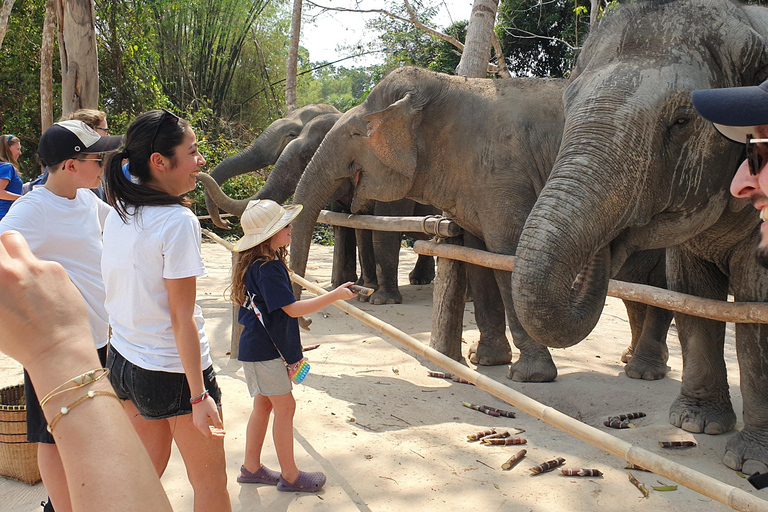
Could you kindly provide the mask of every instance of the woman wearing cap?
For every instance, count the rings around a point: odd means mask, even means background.
[[[244,326],[239,343],[238,359],[242,362],[249,391],[254,400],[253,410],[247,424],[245,458],[237,481],[241,483],[256,483],[276,485],[279,491],[317,492],[325,485],[326,477],[322,472],[302,472],[296,466],[293,449],[293,418],[296,405],[291,392],[291,378],[304,362],[302,352],[297,317],[315,312],[337,300],[347,300],[357,295],[347,287],[354,283],[346,283],[329,293],[314,298],[297,301],[293,294],[286,261],[287,247],[291,240],[291,222],[301,211],[302,205],[283,207],[271,200],[250,201],[241,219],[244,235],[235,246],[234,250],[240,253],[239,261],[233,266],[231,300],[240,306],[238,321]],[[274,411],[273,437],[281,472],[274,471],[261,464],[261,454],[271,411]]]
[[[174,441],[182,455],[194,494],[194,511],[230,511],[231,506],[228,494],[221,414],[221,393],[216,381],[201,309],[195,304],[196,278],[205,274],[200,248],[201,238],[199,222],[187,205],[190,201],[182,195],[195,188],[195,176],[206,162],[198,151],[196,137],[188,123],[166,110],[145,112],[135,119],[126,132],[123,151],[111,156],[106,171],[107,200],[115,207],[105,222],[102,268],[106,291],[105,305],[110,317],[112,335],[107,365],[111,370],[110,379],[116,393],[124,402],[126,412],[142,440],[159,475],[163,475]],[[129,158],[131,172],[139,181],[133,184],[121,171],[121,160]]]
[[[20,197],[23,183],[18,173],[17,169],[19,165],[18,160],[21,154],[21,146],[19,138],[14,135],[8,134],[2,136],[2,140],[0,143],[0,220],[5,216],[13,202]]]

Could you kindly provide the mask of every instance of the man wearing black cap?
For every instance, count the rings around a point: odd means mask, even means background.
[[[756,252],[757,261],[764,267],[768,268],[768,214],[768,171],[764,170],[768,160],[768,80],[757,86],[738,87],[692,91],[693,106],[703,117],[712,122],[719,132],[733,141],[746,145],[746,159],[738,168],[731,184],[730,191],[735,197],[749,199],[755,208],[760,210],[760,217],[763,222],[760,227],[760,239]]]
[[[116,150],[122,141],[120,136],[101,136],[81,121],[69,120],[54,124],[42,135],[37,153],[50,174],[47,182],[15,201],[8,213],[0,222],[0,233],[11,230],[21,232],[37,259],[60,262],[85,300],[94,341],[104,366],[108,339],[108,316],[104,307],[105,294],[100,264],[102,249],[102,226],[111,208],[88,190],[99,185],[107,152]],[[44,510],[71,511],[70,499],[62,463],[30,380],[25,372],[25,387],[27,411],[27,441],[38,443],[38,462],[45,487],[51,500]],[[40,304],[40,322],[45,322],[45,305]]]

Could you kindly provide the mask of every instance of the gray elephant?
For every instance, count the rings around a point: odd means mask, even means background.
[[[328,131],[342,115],[337,111],[324,113],[329,105],[313,105],[297,110],[305,114],[276,121],[249,148],[223,161],[211,172],[210,177],[201,175],[200,180],[206,185],[206,201],[212,201],[213,207],[208,210],[218,218],[218,207],[229,213],[240,216],[251,199],[267,198],[282,203],[292,196],[301,175]],[[360,247],[361,284],[376,290],[369,298],[360,296],[360,300],[369,301],[374,304],[401,303],[402,299],[397,280],[397,273],[401,234],[355,230],[347,228],[334,228],[335,242],[332,282],[336,286],[349,281],[356,281],[356,245]],[[262,155],[260,163],[267,161],[263,153],[253,148],[265,148],[264,138],[275,143],[278,133],[283,134],[282,141],[294,135],[300,121],[310,115],[314,115],[313,119],[305,119],[299,135],[286,144],[276,160],[265,185],[252,197],[241,200],[234,200],[223,194],[218,185],[221,181],[255,169],[253,164],[241,167],[233,167],[251,159],[257,160],[256,154]],[[429,215],[437,213],[436,209],[406,200],[389,204],[381,203],[373,205],[371,213],[378,215]],[[434,261],[432,257],[420,256],[409,276],[411,284],[428,284],[434,277]],[[343,189],[331,201],[333,211],[349,212],[349,194]],[[220,221],[220,225],[227,226],[227,221]]]
[[[308,141],[318,137],[318,131],[323,129],[325,125],[316,123],[309,126],[310,121],[319,116],[330,114],[339,117],[341,113],[333,105],[323,104],[313,104],[298,109],[286,117],[275,121],[266,129],[245,149],[221,161],[209,174],[220,185],[229,179],[238,175],[257,171],[269,165],[275,164],[288,144],[295,139],[301,137]],[[216,225],[223,228],[228,228],[229,224],[226,220],[220,218],[218,208],[206,191],[205,198],[206,206],[212,221]],[[275,194],[282,194],[282,190],[276,189]],[[284,198],[286,199],[294,192],[292,188],[290,193]],[[320,136],[320,142],[327,131]],[[299,155],[300,151],[293,154]]]
[[[536,340],[549,347],[567,347],[579,342],[595,325],[603,307],[608,282],[628,256],[641,249],[667,247],[667,272],[670,289],[725,301],[730,288],[737,301],[767,301],[768,273],[757,264],[753,255],[759,221],[757,211],[730,196],[728,187],[743,150],[723,137],[692,109],[691,90],[757,84],[768,78],[768,10],[712,0],[680,1],[626,6],[607,16],[587,39],[564,95],[566,121],[562,145],[551,175],[528,218],[519,242],[513,280],[514,300],[521,324]],[[675,315],[684,361],[681,392],[670,408],[669,422],[690,432],[717,434],[733,429],[736,419],[730,398],[723,353],[725,323],[683,315]],[[728,466],[748,474],[768,469],[768,330],[760,325],[736,325],[736,344],[740,366],[744,429],[728,441],[723,461]]]
[[[526,217],[548,177],[559,147],[564,120],[561,98],[565,82],[557,79],[512,79],[502,80],[468,79],[410,67],[394,70],[373,89],[364,103],[345,113],[329,132],[307,168],[297,188],[294,200],[305,205],[302,213],[294,222],[291,265],[298,274],[304,273],[313,225],[323,204],[351,177],[355,182],[351,211],[357,211],[371,200],[392,201],[405,197],[440,208],[491,251],[513,255]],[[520,358],[511,366],[508,377],[525,381],[551,381],[558,373],[547,348],[533,341],[519,324],[511,301],[510,273],[470,266],[472,280],[481,339],[474,356],[481,364],[499,364],[511,361],[510,345],[504,334],[503,314],[494,314],[503,301],[515,344],[520,351]],[[631,364],[636,377],[660,378],[667,372],[665,335],[672,315],[664,311],[635,304],[630,315],[637,345]],[[663,250],[644,257],[636,256],[637,265],[626,274],[631,281],[652,276],[663,278]],[[438,349],[457,357],[447,346]]]

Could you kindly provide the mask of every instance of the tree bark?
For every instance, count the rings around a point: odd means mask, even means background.
[[[294,0],[292,17],[290,41],[288,58],[286,68],[286,102],[287,114],[292,113],[297,107],[296,89],[297,85],[297,72],[298,54],[301,26],[302,0]]]
[[[464,50],[459,64],[456,71],[456,75],[485,79],[491,54],[491,50],[496,14],[498,7],[498,0],[475,0],[469,22]]]
[[[53,124],[53,103],[52,80],[53,42],[54,37],[56,17],[55,0],[46,0],[45,9],[45,15],[42,34],[41,51],[40,61],[41,61],[40,79],[41,125],[43,132]]]
[[[94,20],[94,0],[55,0],[58,23],[58,38],[62,77],[62,115],[65,116],[81,108],[98,109],[98,60]]]
[[[7,30],[8,22],[12,8],[14,4],[15,0],[4,0],[2,8],[0,11],[0,47],[2,47],[2,43]]]

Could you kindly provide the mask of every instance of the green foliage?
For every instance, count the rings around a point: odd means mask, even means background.
[[[337,68],[331,65],[327,65],[307,75],[298,82],[297,93],[300,106],[316,103],[327,103],[332,105],[343,112],[361,103],[375,84],[371,72],[365,68],[355,69],[349,69],[342,67]]]
[[[500,0],[497,31],[502,45],[502,50],[511,73],[518,76],[535,76],[564,77],[573,65],[578,47],[586,36],[589,28],[589,16],[587,3],[581,0],[585,5],[579,4],[579,0],[556,0],[549,2],[543,2],[531,0]]]
[[[8,27],[0,52],[0,132],[14,134],[20,138],[22,145],[22,155],[20,159],[20,172],[25,181],[37,176],[39,172],[35,154],[41,128],[40,103],[40,60],[41,30],[45,14],[45,0],[16,0],[9,19]],[[54,84],[54,97],[60,97],[61,85],[55,78],[61,76],[60,63],[54,48],[53,70]],[[60,108],[53,115],[60,115]]]
[[[460,54],[457,48],[443,39],[432,35],[410,23],[397,20],[384,14],[366,24],[367,29],[379,31],[382,35],[379,40],[371,44],[372,48],[377,48],[386,55],[384,70],[405,65],[414,65],[440,72],[453,74],[460,60]],[[436,14],[436,9],[417,2],[412,2],[420,17],[419,21],[423,24],[453,37],[461,42],[465,40],[468,21],[460,21],[443,30],[434,26],[430,20]],[[403,18],[409,18],[410,16],[402,3],[398,2],[391,5],[387,11]]]
[[[323,245],[330,246],[334,245],[334,236],[333,227],[329,225],[325,224],[316,224],[312,237],[312,243]]]

